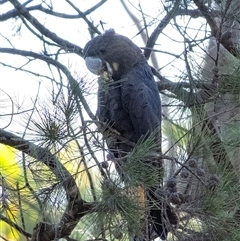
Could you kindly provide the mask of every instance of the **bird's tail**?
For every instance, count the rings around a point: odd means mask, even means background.
[[[163,240],[166,240],[169,230],[171,230],[171,226],[173,225],[177,225],[178,223],[178,217],[174,211],[173,211],[171,206],[165,201],[163,196],[157,195],[156,194],[153,190],[150,190],[147,195],[148,201],[150,205],[149,221],[149,225],[153,228],[152,229],[157,235],[159,237]]]
[[[137,187],[137,194],[138,202],[142,208],[146,210],[146,207],[149,207],[145,213],[148,213],[147,223],[148,228],[146,231],[146,220],[143,212],[142,225],[141,223],[142,230],[139,234],[134,237],[134,241],[145,240],[150,240],[154,237],[158,236],[162,240],[166,240],[169,231],[172,230],[172,225],[178,225],[178,217],[164,197],[161,193],[157,192],[153,189],[147,191],[140,187]],[[145,236],[147,239],[142,238]]]

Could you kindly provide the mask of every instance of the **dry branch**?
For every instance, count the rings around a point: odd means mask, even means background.
[[[28,155],[49,167],[49,168],[55,175],[59,181],[62,185],[66,193],[67,206],[62,217],[61,216],[61,221],[57,224],[38,223],[35,227],[33,233],[31,241],[49,241],[67,236],[69,236],[81,218],[86,214],[92,211],[95,204],[89,203],[82,199],[77,185],[73,177],[55,156],[47,149],[36,145],[26,140],[6,131],[0,129],[0,143],[10,146]]]

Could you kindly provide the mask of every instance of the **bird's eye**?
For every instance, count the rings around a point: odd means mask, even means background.
[[[101,54],[104,54],[106,51],[106,49],[102,47],[103,48],[99,48],[101,49],[99,50]]]

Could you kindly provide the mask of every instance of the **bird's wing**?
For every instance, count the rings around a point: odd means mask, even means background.
[[[156,130],[156,128],[159,128],[161,124],[161,106],[160,99],[156,84],[152,75],[151,70],[147,63],[140,63],[133,68],[126,76],[127,80],[123,82],[121,87],[122,93],[121,93],[123,108],[128,112],[132,122],[135,133],[138,139],[143,135],[149,134]]]

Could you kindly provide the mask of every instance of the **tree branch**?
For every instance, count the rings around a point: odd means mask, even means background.
[[[27,232],[20,227],[15,223],[8,218],[7,218],[1,214],[0,215],[0,220],[4,221],[6,223],[12,227],[13,228],[20,232],[22,234],[26,236],[27,237],[31,237],[31,234]]]
[[[195,3],[199,10],[205,18],[211,29],[211,31],[212,35],[216,37],[219,32],[219,30],[217,26],[216,22],[214,18],[208,10],[208,9],[204,4],[202,0],[194,0],[194,4]]]
[[[88,15],[94,11],[106,2],[108,0],[103,0],[101,1],[86,11],[82,13],[83,15],[83,16],[79,14],[73,15],[57,12],[53,11],[42,6],[42,4],[40,4],[26,8],[29,12],[31,11],[38,10],[50,15],[61,18],[68,19],[77,19],[84,18],[82,17]],[[6,13],[0,15],[0,22],[8,20],[8,19],[17,17],[19,14],[17,10],[16,9],[12,9],[14,10],[11,10]]]
[[[60,45],[66,51],[72,52],[82,56],[82,48],[68,41],[57,36],[58,35],[52,32],[48,29],[43,26],[37,19],[30,14],[26,7],[23,6],[19,1],[15,0],[9,0],[19,13],[19,14],[25,18],[41,33],[45,36],[49,38],[53,41]]]
[[[94,31],[96,33],[101,34],[101,32],[92,24],[93,23],[89,21],[84,14],[85,13],[83,13],[69,0],[64,0],[76,11],[77,11],[80,16],[82,16],[82,17],[87,24],[88,24],[89,28],[93,29],[91,30]]]
[[[224,33],[221,33],[221,29],[218,27],[213,15],[212,14],[204,4],[202,0],[194,0],[194,2],[198,8],[199,10],[205,18],[207,22],[210,27],[212,36],[216,38],[218,42],[222,44],[226,50],[228,50],[233,56],[238,57],[239,57],[239,51],[235,46],[231,39],[231,33],[232,32],[228,31]]]
[[[54,173],[57,178],[62,185],[66,193],[67,201],[67,205],[63,215],[58,225],[54,224],[38,223],[34,229],[31,241],[48,241],[52,240],[56,238],[61,238],[69,235],[75,227],[81,218],[86,214],[92,211],[95,205],[91,203],[88,203],[82,199],[77,185],[74,179],[64,166],[61,163],[48,149],[40,147],[26,140],[6,131],[0,129],[0,143],[10,146],[30,156],[48,166],[50,170]]]
[[[162,76],[155,68],[151,67],[151,68],[153,75],[157,77],[160,81],[156,81],[159,91],[167,90],[174,94],[178,100],[183,102],[186,107],[190,107],[197,104],[198,105],[206,103],[206,102],[215,92],[216,86],[210,83],[206,83],[198,82],[193,85],[197,88],[201,90],[195,93],[192,93],[184,89],[188,89],[192,88],[192,85],[188,82],[173,82],[170,80]]]
[[[57,61],[47,56],[43,55],[30,51],[21,50],[8,48],[0,48],[0,53],[7,53],[16,55],[33,57],[34,58],[45,61],[45,62],[50,64],[56,67],[57,68],[61,69],[61,70],[66,76],[70,84],[72,92],[76,99],[77,102],[79,99],[89,116],[92,120],[96,120],[96,118],[89,107],[83,95],[78,83],[73,77],[70,72],[64,65]]]
[[[171,11],[167,12],[166,16],[163,18],[157,27],[153,32],[149,38],[146,45],[146,49],[144,50],[144,54],[147,59],[149,59],[150,56],[152,51],[151,50],[154,46],[157,40],[159,35],[161,34],[164,29],[169,23],[172,19],[172,18],[176,16],[177,11],[179,7],[179,0],[176,0],[176,2],[174,5],[174,6]]]

